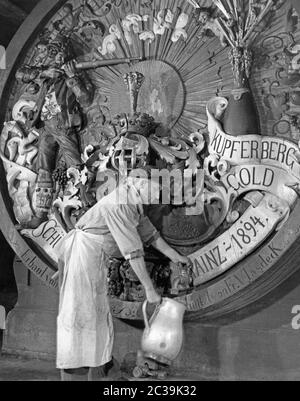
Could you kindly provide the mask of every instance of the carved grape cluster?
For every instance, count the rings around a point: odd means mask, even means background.
[[[108,284],[108,295],[111,297],[118,297],[122,294],[123,290],[123,286],[121,282],[115,281],[110,281],[109,279]]]
[[[52,176],[53,181],[59,185],[62,189],[65,189],[68,183],[67,169],[66,166],[58,166],[53,173]]]

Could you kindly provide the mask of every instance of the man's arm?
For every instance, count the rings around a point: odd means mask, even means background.
[[[180,255],[176,250],[169,246],[165,240],[161,237],[158,237],[151,245],[167,257],[174,263],[190,264],[190,260],[185,256]]]
[[[137,229],[139,219],[139,215],[135,206],[131,205],[122,205],[116,206],[109,204],[107,205],[102,205],[102,210],[108,229],[115,240],[123,256],[130,264],[133,270],[139,279],[145,290],[147,299],[149,303],[160,303],[161,297],[157,294],[145,264],[143,244],[142,240]]]
[[[152,246],[155,248],[168,258],[174,263],[178,263],[189,264],[190,262],[188,258],[181,255],[174,249],[168,245],[166,241],[161,237],[159,233],[151,222],[147,216],[142,216],[139,223],[138,230],[142,240],[147,247]]]
[[[152,281],[146,268],[145,261],[143,257],[142,257],[130,260],[130,264],[135,273],[139,279],[144,288],[146,293],[146,297],[149,303],[160,303],[161,299],[161,296],[157,294],[157,293],[153,285]]]

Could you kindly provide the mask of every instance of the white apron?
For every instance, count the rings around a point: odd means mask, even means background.
[[[59,312],[57,323],[57,369],[74,369],[84,367],[98,367],[107,363],[112,359],[112,351],[114,336],[113,326],[107,294],[107,276],[105,260],[105,255],[102,249],[103,236],[91,234],[77,229],[69,233],[64,239],[60,250],[63,269],[61,280]]]

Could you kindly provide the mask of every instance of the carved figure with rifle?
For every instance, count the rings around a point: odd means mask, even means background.
[[[31,129],[33,126],[39,130],[39,149],[36,166],[38,177],[33,197],[33,207],[36,217],[24,228],[36,228],[47,219],[53,198],[53,187],[52,174],[55,168],[59,152],[62,156],[67,168],[74,167],[79,170],[83,169],[78,135],[83,129],[83,120],[82,108],[87,107],[92,103],[94,95],[94,88],[83,71],[123,63],[129,63],[137,59],[103,60],[77,63],[71,43],[67,38],[58,36],[54,39],[41,41],[37,46],[38,53],[30,66],[25,66],[17,71],[16,78],[26,85],[25,93],[15,105],[13,111],[13,118],[20,123],[27,125],[23,128]],[[28,110],[28,104],[34,105]]]

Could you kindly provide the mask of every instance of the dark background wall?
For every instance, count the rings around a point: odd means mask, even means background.
[[[27,16],[39,1],[40,0],[0,0],[0,45],[7,47],[14,34]],[[1,231],[0,232],[0,304],[6,307],[7,311],[13,307],[17,299],[17,291],[13,271],[13,265],[14,253],[5,239]],[[0,223],[0,229],[1,227],[1,221]]]
[[[40,0],[0,0],[0,40],[1,44],[7,46],[15,32],[26,17],[30,13],[33,8]]]

